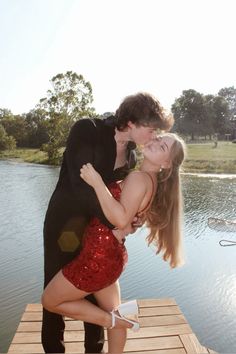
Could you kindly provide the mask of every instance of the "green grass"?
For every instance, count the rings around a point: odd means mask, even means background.
[[[186,160],[184,164],[184,168],[185,172],[200,172],[223,173],[236,173],[236,145],[231,142],[218,142],[216,149],[212,141],[211,143],[193,144],[187,144],[187,156]]]
[[[218,142],[216,149],[213,142],[206,142],[208,143],[194,144],[187,144],[187,157],[184,163],[184,172],[223,173],[232,173],[236,174],[236,145],[231,142]],[[0,151],[0,159],[16,159],[20,161],[35,163],[46,164],[47,162],[47,155],[43,152],[38,149],[19,148],[11,151]],[[62,148],[61,153],[64,152]]]
[[[216,148],[214,148],[214,144],[212,141],[211,143],[193,144],[188,144],[187,147],[187,158],[191,160],[236,160],[236,145],[231,142],[218,142],[218,144]]]
[[[43,152],[38,149],[18,148],[17,149],[11,150],[0,151],[0,159],[5,159],[3,160],[11,159],[15,159],[21,162],[22,161],[26,162],[43,164],[47,163],[47,153]]]

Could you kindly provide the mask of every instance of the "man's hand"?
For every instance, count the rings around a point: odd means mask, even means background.
[[[102,182],[102,179],[100,175],[93,167],[90,163],[86,163],[88,164],[83,165],[81,169],[80,170],[80,177],[87,183],[91,186],[94,187],[97,183]]]

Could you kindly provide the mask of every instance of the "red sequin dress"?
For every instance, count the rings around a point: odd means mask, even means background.
[[[89,293],[92,293],[102,289],[112,284],[118,279],[122,272],[128,259],[127,251],[124,245],[119,243],[109,228],[100,222],[99,218],[93,218],[90,222],[85,231],[83,239],[82,249],[79,255],[62,269],[63,274],[73,285],[79,289]],[[110,184],[109,189],[115,199],[119,200],[120,198],[121,190],[119,184],[114,182]]]

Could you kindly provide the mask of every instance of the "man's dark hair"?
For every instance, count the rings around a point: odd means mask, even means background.
[[[166,131],[170,130],[173,125],[174,121],[173,115],[164,111],[158,100],[153,96],[148,93],[143,92],[133,95],[127,96],[122,102],[119,107],[116,111],[115,115],[116,119],[116,125],[119,130],[122,130],[126,128],[129,121],[133,123],[138,126],[149,126],[158,128]]]

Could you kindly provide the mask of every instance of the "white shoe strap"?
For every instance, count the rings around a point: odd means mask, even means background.
[[[114,311],[110,312],[112,317],[112,322],[111,327],[108,328],[110,329],[114,328],[115,324],[115,317],[116,317],[114,312],[112,312]]]

